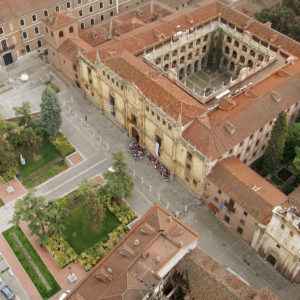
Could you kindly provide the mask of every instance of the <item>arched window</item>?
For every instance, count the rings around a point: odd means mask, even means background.
[[[69,33],[73,33],[74,31],[74,29],[72,25],[70,28],[69,26]]]
[[[60,38],[64,36],[64,34],[62,30],[60,31],[59,32],[59,36]]]

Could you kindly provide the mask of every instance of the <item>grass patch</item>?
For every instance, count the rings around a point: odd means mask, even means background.
[[[107,240],[108,238],[108,234],[114,230],[120,223],[116,217],[106,208],[105,215],[102,221],[98,226],[94,227],[95,225],[92,220],[91,220],[87,210],[84,206],[79,204],[73,207],[69,215],[65,220],[65,229],[63,233],[64,238],[73,248],[77,254],[79,254],[87,249],[91,247],[96,243]]]
[[[44,299],[48,299],[59,291],[60,287],[43,262],[26,237],[19,227],[15,226],[2,233],[3,235],[12,249],[22,266],[29,276],[39,292]]]
[[[37,159],[30,161],[24,166],[20,166],[20,172],[19,177],[23,184],[28,188],[32,188],[42,183],[66,169],[67,165],[65,164],[64,159],[57,150],[55,146],[49,142],[45,142],[41,147],[40,152]]]

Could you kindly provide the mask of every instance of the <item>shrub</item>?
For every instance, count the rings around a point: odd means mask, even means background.
[[[55,84],[53,82],[49,81],[47,84],[49,88],[50,87],[55,93],[59,93],[60,92],[60,88]]]
[[[69,243],[60,236],[59,235],[55,235],[47,239],[46,247],[49,252],[59,267],[63,268],[64,267],[76,260],[77,256],[77,255],[74,250],[69,244]]]
[[[78,260],[87,272],[88,271],[93,267],[119,242],[121,238],[128,230],[128,228],[124,225],[120,225],[113,231],[109,234],[109,239],[105,242],[100,242],[85,251],[85,252],[81,253]]]
[[[54,142],[52,142],[55,147],[62,157],[65,157],[69,155],[75,151],[75,149],[68,141],[63,134],[59,133],[53,141]]]
[[[129,208],[127,204],[123,202],[119,204],[114,202],[109,202],[111,203],[107,203],[107,206],[110,211],[117,217],[120,223],[126,225],[133,221],[136,217],[135,213]]]

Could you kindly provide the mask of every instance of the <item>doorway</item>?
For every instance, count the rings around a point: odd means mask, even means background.
[[[133,127],[132,126],[131,133],[132,137],[136,140],[137,144],[139,144],[140,139],[138,131]]]
[[[8,53],[4,55],[3,56],[4,63],[5,65],[9,65],[13,63],[13,58],[11,52]]]
[[[269,254],[266,259],[272,266],[275,266],[277,261],[275,257]]]

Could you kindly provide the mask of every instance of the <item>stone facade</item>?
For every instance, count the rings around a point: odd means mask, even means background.
[[[211,182],[207,182],[207,183],[204,195],[205,202],[208,207],[217,218],[227,227],[233,231],[237,233],[245,240],[250,244],[253,238],[254,233],[256,229],[257,220],[255,216],[251,215],[245,207],[241,207],[238,203],[231,198],[227,193],[223,191],[217,186]]]
[[[0,8],[0,65],[8,65],[17,60],[17,58],[27,53],[37,50],[43,53],[45,31],[42,23],[42,19],[47,17],[54,13],[61,12],[72,15],[77,20],[79,28],[84,29],[106,21],[118,13],[140,4],[143,0],[137,2],[130,0],[103,0],[99,1],[79,0],[60,0],[54,1],[49,5],[50,2],[41,0],[38,6],[28,0],[24,0],[24,5],[14,7],[9,0],[6,0]]]
[[[158,154],[160,161],[170,170],[171,174],[178,176],[183,182],[188,183],[192,190],[201,194],[206,171],[205,168],[204,157],[190,145],[184,142],[181,137],[182,125],[180,120],[174,120],[156,106],[137,89],[128,82],[125,81],[106,66],[100,62],[96,68],[85,59],[80,59],[80,79],[82,86],[90,100],[98,106],[107,117],[111,119],[119,125],[127,129],[129,135],[137,139],[141,145],[154,155]]]
[[[263,257],[287,278],[294,282],[300,283],[300,215],[298,210],[293,207],[287,208],[280,206],[274,208],[271,221],[266,226],[258,225],[252,243],[252,245],[256,250]]]

